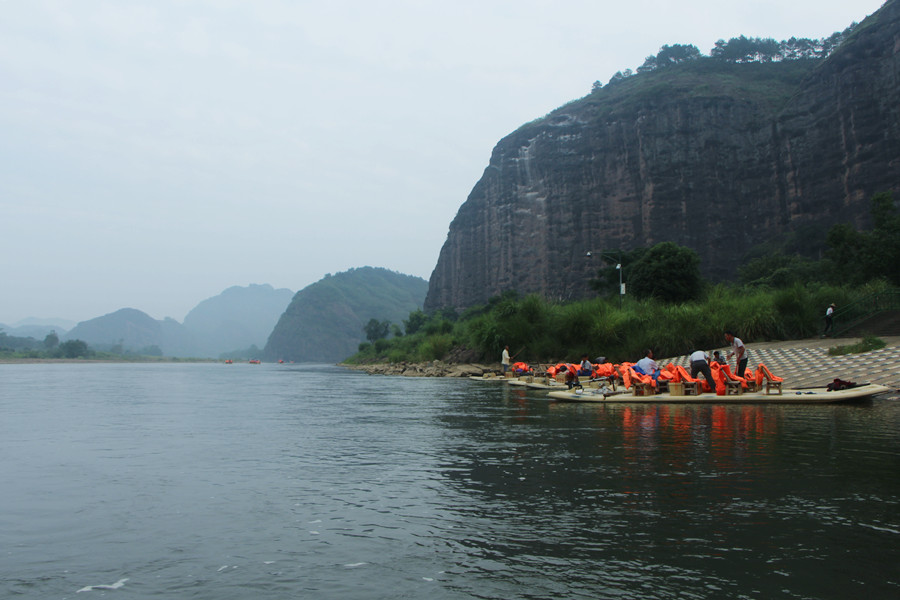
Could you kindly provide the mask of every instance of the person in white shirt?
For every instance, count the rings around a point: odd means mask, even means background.
[[[510,363],[509,347],[505,346],[502,352],[501,359],[501,367],[503,375],[505,375],[509,369]]]
[[[641,359],[635,364],[634,369],[640,373],[647,375],[653,376],[654,380],[658,375],[659,368],[656,362],[653,358],[653,350],[648,349],[644,358]]]
[[[725,338],[732,346],[732,352],[728,353],[727,358],[731,359],[731,356],[735,356],[735,360],[736,370],[732,372],[740,377],[744,377],[748,362],[749,354],[744,345],[741,339],[736,337],[733,331],[726,331]]]
[[[698,373],[702,373],[707,382],[713,391],[716,389],[709,363],[709,356],[707,352],[701,350],[697,350],[690,354],[689,359],[691,366],[691,377],[696,378]]]
[[[824,317],[825,323],[825,327],[822,335],[823,339],[830,330],[834,331],[833,330],[833,315],[836,305],[833,303],[828,306]]]

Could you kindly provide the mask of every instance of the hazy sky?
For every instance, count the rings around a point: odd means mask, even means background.
[[[87,320],[128,306],[180,321],[195,304],[232,286],[264,283],[296,291],[328,274],[370,264],[429,279],[454,215],[486,167],[494,144],[519,126],[589,92],[595,79],[606,83],[616,71],[637,67],[664,44],[691,43],[707,55],[717,39],[741,35],[777,38],[827,36],[879,9],[883,0],[632,1],[578,0],[305,1],[271,0],[0,0],[0,322],[11,324],[28,316]]]

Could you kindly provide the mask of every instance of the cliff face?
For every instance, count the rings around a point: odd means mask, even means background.
[[[891,0],[861,25],[841,48],[824,61],[791,61],[767,64],[734,64],[706,58],[637,75],[595,92],[517,130],[499,142],[484,173],[454,219],[431,279],[425,309],[471,306],[509,289],[558,300],[585,296],[600,264],[585,253],[672,241],[698,251],[704,273],[715,280],[731,278],[743,255],[754,245],[810,226],[824,229],[840,220],[866,225],[869,199],[874,192],[900,189],[900,0]]]

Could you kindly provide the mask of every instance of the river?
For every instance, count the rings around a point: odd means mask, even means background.
[[[829,406],[579,405],[551,402],[540,392],[469,380],[378,377],[326,365],[120,364],[0,364],[0,598],[346,599],[731,598],[900,598],[900,399],[879,398],[862,404]]]

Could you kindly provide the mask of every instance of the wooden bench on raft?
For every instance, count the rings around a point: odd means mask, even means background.
[[[765,394],[772,394],[771,390],[775,390],[778,395],[782,395],[782,390],[783,378],[776,376],[774,376],[764,364],[760,363],[757,368],[756,382],[758,387],[763,379],[765,382]]]
[[[701,385],[700,380],[692,377],[683,366],[679,366],[674,369],[680,382],[669,382],[670,395],[698,396],[701,392]]]
[[[655,395],[656,391],[653,385],[649,383],[645,383],[637,380],[632,380],[632,388],[634,396],[646,396]]]
[[[724,379],[726,388],[725,393],[727,395],[739,395],[743,394],[745,381],[741,378],[734,375],[727,368],[723,368],[720,370],[724,375]]]

